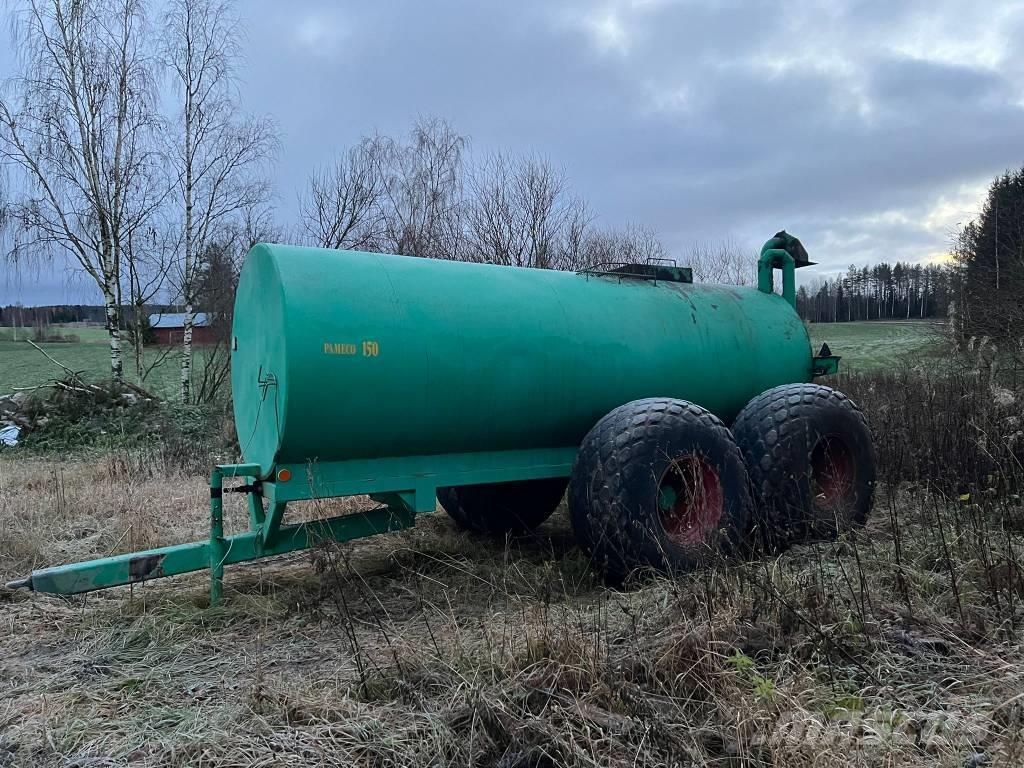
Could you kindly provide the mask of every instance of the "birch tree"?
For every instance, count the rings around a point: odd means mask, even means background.
[[[383,250],[402,255],[454,259],[460,258],[462,239],[461,213],[462,199],[462,164],[467,141],[446,122],[438,119],[417,120],[407,143],[388,138],[383,139],[378,162],[382,186],[381,203]]]
[[[232,3],[227,0],[172,0],[165,16],[164,57],[180,96],[173,161],[175,166],[177,206],[180,216],[180,237],[177,276],[179,295],[185,311],[180,372],[180,397],[186,403],[192,400],[193,332],[196,313],[196,291],[198,279],[203,270],[202,259],[235,218],[266,200],[271,193],[265,166],[278,145],[274,128],[268,120],[241,117],[235,89],[235,71],[239,58],[243,32]]]
[[[123,379],[120,306],[122,269],[127,240],[144,226],[162,198],[157,176],[157,159],[152,139],[159,122],[153,107],[152,70],[142,4],[136,0],[29,0],[15,7],[12,24],[14,44],[20,54],[19,73],[6,82],[0,105],[0,161],[15,175],[2,217],[8,237],[7,257],[15,262],[40,254],[47,256],[67,255],[87,273],[102,293],[109,341],[111,377]]]
[[[381,138],[367,137],[336,159],[331,165],[314,171],[310,178],[308,190],[300,197],[300,225],[307,239],[317,246],[338,249],[378,250],[383,233],[383,217],[380,206],[383,193],[383,177],[381,159],[384,148]]]
[[[501,154],[493,154],[477,168],[470,178],[470,195],[465,207],[465,220],[471,258],[506,265],[545,268],[564,268],[564,261],[572,262],[582,240],[587,220],[584,203],[570,195],[565,177],[544,159],[533,157],[511,159]]]
[[[159,352],[154,360],[147,361],[145,351],[145,331],[148,326],[147,305],[162,298],[167,284],[167,273],[173,257],[173,244],[170,240],[175,234],[161,222],[147,228],[141,233],[133,232],[127,238],[124,249],[126,273],[122,282],[127,284],[128,294],[128,305],[131,309],[132,322],[128,327],[128,335],[134,351],[135,375],[140,382],[144,382],[152,370],[167,359],[169,350],[164,349]]]

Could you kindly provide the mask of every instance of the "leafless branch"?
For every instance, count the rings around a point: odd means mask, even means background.
[[[17,174],[16,193],[6,204],[2,220],[9,238],[6,256],[15,263],[30,257],[69,253],[98,286],[104,296],[112,376],[121,380],[123,372],[120,332],[121,276],[128,236],[145,225],[167,192],[158,181],[159,162],[152,138],[161,124],[154,106],[152,59],[148,52],[142,0],[24,0],[15,10],[14,33],[20,55],[20,72],[9,81],[0,105],[0,162]]]
[[[714,242],[697,242],[692,245],[685,260],[693,270],[695,280],[699,282],[738,285],[756,285],[756,254],[744,251],[734,240],[728,238]]]
[[[307,239],[320,247],[344,249],[375,250],[383,235],[381,155],[384,150],[383,143],[378,137],[364,139],[335,160],[333,165],[315,171],[310,177],[308,190],[300,198],[300,224]]]

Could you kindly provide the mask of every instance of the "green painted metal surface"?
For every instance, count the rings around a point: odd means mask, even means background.
[[[220,496],[211,498],[211,540],[188,543],[37,570],[21,585],[39,592],[69,595],[140,582],[209,568],[211,572],[211,603],[221,599],[223,566],[304,549],[326,540],[344,541],[411,527],[414,522],[414,512],[400,504],[343,516],[277,527],[272,536],[266,537],[263,527],[225,537],[220,519]]]
[[[573,449],[602,415],[631,399],[669,395],[695,401],[728,421],[755,395],[778,384],[811,380],[813,362],[807,333],[787,298],[752,288],[631,279],[355,252],[260,244],[249,252],[242,270],[235,308],[232,374],[236,427],[245,460],[258,464],[264,477],[277,465],[541,449]],[[785,270],[792,284],[792,263]]]
[[[416,512],[432,511],[435,505],[434,494],[438,486],[493,483],[568,476],[578,448],[573,446],[569,448],[390,457],[304,464],[282,464],[277,466],[292,472],[292,479],[287,482],[268,482],[264,484],[264,492],[269,500],[285,502],[304,499],[416,490],[418,497]]]

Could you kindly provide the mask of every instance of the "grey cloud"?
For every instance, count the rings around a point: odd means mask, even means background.
[[[21,265],[17,270],[4,264],[0,268],[0,305],[19,303],[25,306],[33,306],[59,304],[100,304],[103,298],[95,284],[71,263],[71,259],[58,254],[53,260]]]
[[[944,249],[948,226],[923,223],[940,200],[1024,161],[1019,138],[1024,132],[1023,18],[1018,3],[969,3],[962,0],[809,3],[774,2],[522,3],[437,2],[327,3],[260,1],[239,5],[248,20],[249,40],[241,90],[247,110],[275,117],[284,135],[277,180],[281,218],[294,216],[295,196],[311,169],[368,132],[402,133],[418,114],[442,115],[472,138],[474,149],[542,153],[561,166],[606,224],[640,223],[656,229],[680,258],[691,241],[732,236],[752,249],[780,226],[799,234],[825,271],[867,258],[922,258]],[[612,36],[595,36],[602,22]],[[0,284],[0,301],[11,293]]]

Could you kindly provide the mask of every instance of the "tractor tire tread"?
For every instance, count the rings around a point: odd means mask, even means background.
[[[634,568],[636,562],[642,560],[639,550],[640,540],[646,533],[627,505],[616,503],[626,486],[637,478],[637,473],[650,472],[650,465],[645,456],[651,445],[665,440],[684,421],[707,431],[715,441],[727,442],[729,459],[743,467],[743,457],[730,431],[722,421],[709,411],[687,401],[661,397],[633,401],[613,410],[598,421],[584,440],[575,461],[569,487],[569,510],[574,530],[580,543],[608,573],[621,577]],[[749,493],[744,481],[740,489],[745,509],[749,509]],[[617,533],[615,547],[601,546]],[[603,533],[600,541],[594,541],[594,531]]]
[[[861,409],[846,394],[830,387],[809,383],[797,383],[778,386],[759,394],[747,404],[733,423],[732,430],[743,452],[751,482],[752,493],[757,509],[761,510],[762,533],[769,536],[786,535],[781,531],[788,523],[772,503],[792,493],[787,439],[804,418],[827,409],[838,408],[851,416],[858,425],[870,435],[869,425]],[[856,509],[852,524],[861,526],[865,523],[870,507],[870,503],[865,507]]]

